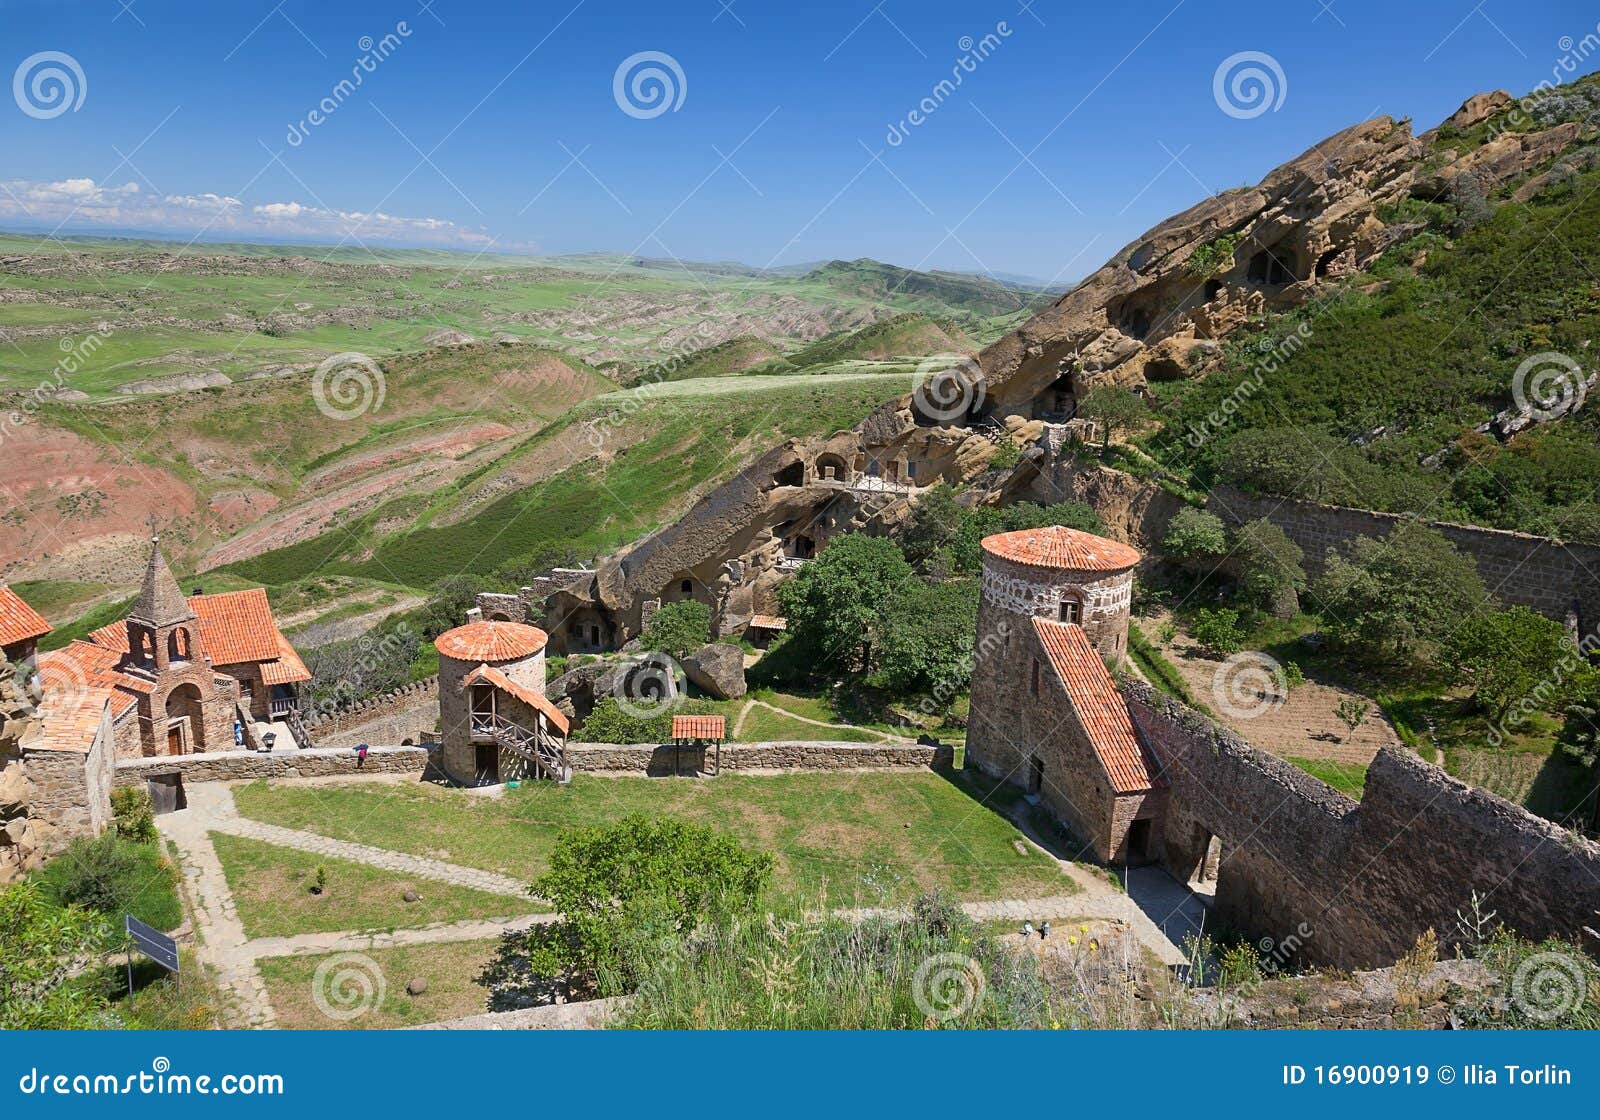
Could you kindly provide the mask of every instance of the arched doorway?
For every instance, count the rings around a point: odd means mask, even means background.
[[[202,697],[198,687],[191,682],[177,686],[167,697],[165,705],[166,725],[163,748],[165,753],[174,755],[199,752],[205,750]]]

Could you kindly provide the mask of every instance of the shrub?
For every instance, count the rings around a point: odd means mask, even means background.
[[[102,915],[76,907],[60,908],[53,904],[38,883],[24,881],[0,888],[0,1030],[78,1029],[114,1027],[118,1022],[106,1009],[106,994],[98,985],[75,981],[114,945],[113,929]]]
[[[36,873],[43,897],[59,906],[77,906],[100,912],[120,922],[126,913],[160,930],[172,929],[181,923],[184,914],[177,893],[177,872],[156,845],[130,841],[111,831],[96,838],[78,838]]]
[[[1228,553],[1226,526],[1219,517],[1206,511],[1186,506],[1175,515],[1162,542],[1162,549],[1167,558],[1184,564],[1199,565],[1215,564]]]
[[[1208,278],[1227,271],[1233,266],[1235,252],[1242,235],[1236,232],[1215,239],[1201,246],[1192,253],[1186,266],[1190,274],[1202,278]]]
[[[1078,403],[1077,415],[1100,425],[1103,434],[1102,449],[1107,449],[1118,434],[1134,430],[1150,420],[1151,410],[1143,397],[1131,390],[1111,385],[1101,385],[1089,391]]]
[[[712,714],[712,706],[704,701],[681,699],[675,703],[654,702],[650,704],[652,714],[636,715],[624,708],[615,696],[606,696],[597,702],[591,712],[572,733],[571,738],[579,742],[631,744],[660,744],[671,742],[671,720],[673,715]]]
[[[1191,629],[1194,639],[1212,656],[1227,656],[1237,652],[1243,648],[1245,635],[1239,624],[1239,612],[1231,609],[1207,609],[1198,612]]]
[[[127,786],[114,789],[110,795],[110,804],[113,814],[117,835],[134,842],[147,843],[154,842],[157,837],[152,800],[148,791],[140,787]]]
[[[641,642],[645,650],[662,652],[681,660],[711,641],[711,610],[706,604],[691,600],[685,600],[664,605],[656,611],[641,635]]]
[[[650,937],[677,944],[708,922],[751,915],[772,881],[773,856],[746,850],[733,838],[708,827],[671,818],[631,815],[612,825],[567,831],[556,840],[547,871],[532,883],[529,892],[554,905],[562,920],[515,936],[485,974],[491,987],[502,988],[561,979],[613,995],[631,990],[639,961],[626,958],[624,948],[631,938]]]

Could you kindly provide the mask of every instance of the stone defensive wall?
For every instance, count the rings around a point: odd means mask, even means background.
[[[1476,561],[1480,574],[1491,593],[1507,606],[1524,606],[1562,622],[1577,608],[1580,626],[1586,629],[1600,620],[1600,547],[1515,532],[1433,521],[1424,522]],[[1304,551],[1308,572],[1321,572],[1329,549],[1342,548],[1360,536],[1385,538],[1395,526],[1415,520],[1408,515],[1372,511],[1273,497],[1255,497],[1224,485],[1212,492],[1206,508],[1233,526],[1264,517],[1280,528]]]
[[[725,743],[720,751],[722,772],[761,770],[820,771],[863,769],[945,769],[953,765],[953,748],[947,745],[933,746],[911,741],[892,743],[866,743],[835,741],[787,741],[779,742]],[[583,772],[666,776],[675,773],[688,776],[717,765],[715,747],[685,747],[676,750],[669,745],[568,743],[567,758],[574,772]]]
[[[1222,846],[1214,915],[1220,925],[1258,940],[1267,938],[1305,961],[1345,968],[1385,967],[1399,958],[1431,927],[1447,947],[1457,933],[1459,916],[1470,912],[1474,891],[1500,922],[1529,938],[1580,939],[1600,904],[1600,846],[1502,799],[1460,782],[1406,750],[1383,749],[1369,768],[1362,802],[1354,801],[1281,759],[1262,752],[1185,706],[1135,681],[1124,688],[1134,725],[1159,762],[1171,793],[1161,838],[1164,862],[1182,882],[1192,875],[1213,836]],[[1588,938],[1587,949],[1600,953],[1600,943]]]
[[[438,721],[438,679],[435,675],[369,699],[349,708],[314,714],[306,719],[306,725],[318,747],[353,747],[362,742],[421,743],[424,735],[435,731]]]
[[[236,751],[200,753],[180,756],[158,756],[117,761],[114,779],[116,786],[139,786],[148,778],[178,774],[187,782],[256,780],[262,778],[281,779],[378,774],[421,776],[429,760],[428,750],[419,746],[372,747],[364,764],[359,767],[354,749],[321,747],[303,750],[291,746],[268,752]]]

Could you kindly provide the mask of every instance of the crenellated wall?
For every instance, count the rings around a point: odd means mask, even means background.
[[[1141,683],[1129,682],[1124,691],[1135,726],[1162,766],[1171,793],[1162,834],[1164,862],[1180,880],[1190,877],[1212,835],[1222,843],[1214,915],[1221,925],[1253,937],[1299,946],[1305,960],[1348,968],[1381,967],[1395,962],[1431,927],[1448,946],[1460,914],[1469,911],[1474,891],[1505,925],[1528,937],[1578,939],[1600,909],[1600,847],[1485,791],[1467,786],[1406,750],[1382,749],[1369,769],[1360,804]]]

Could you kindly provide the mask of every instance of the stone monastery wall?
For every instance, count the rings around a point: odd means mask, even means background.
[[[1391,965],[1430,927],[1449,945],[1460,915],[1469,912],[1474,890],[1503,922],[1529,938],[1580,938],[1600,907],[1600,847],[1487,792],[1467,786],[1407,751],[1385,749],[1374,760],[1359,804],[1139,682],[1125,686],[1133,723],[1160,762],[1171,796],[1162,837],[1165,863],[1180,877],[1192,870],[1212,836],[1222,844],[1214,917],[1225,927],[1295,949],[1305,960],[1351,969]]]
[[[1460,550],[1473,557],[1489,590],[1506,605],[1526,607],[1563,622],[1578,603],[1580,621],[1587,629],[1600,621],[1600,547],[1509,531],[1431,521],[1425,524],[1441,532]],[[1320,572],[1330,548],[1341,548],[1361,536],[1385,538],[1395,526],[1411,520],[1408,516],[1271,497],[1257,498],[1225,485],[1212,493],[1207,508],[1233,526],[1264,517],[1282,529],[1305,553],[1307,571]]]

